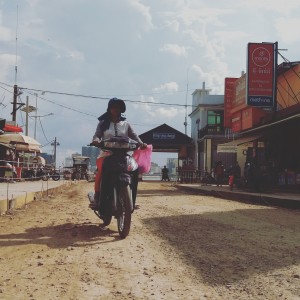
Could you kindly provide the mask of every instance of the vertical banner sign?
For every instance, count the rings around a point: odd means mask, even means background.
[[[274,107],[275,70],[274,51],[275,44],[271,43],[248,43],[248,50],[247,77],[247,105],[251,106],[262,107]]]
[[[236,82],[237,78],[225,78],[225,82],[224,99],[224,127],[229,128],[231,128],[231,111],[233,104],[235,91],[234,87],[235,89],[234,83]]]

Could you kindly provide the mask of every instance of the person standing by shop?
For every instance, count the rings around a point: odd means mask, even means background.
[[[216,179],[217,186],[222,186],[224,174],[224,167],[221,161],[218,161],[214,170],[215,179]]]

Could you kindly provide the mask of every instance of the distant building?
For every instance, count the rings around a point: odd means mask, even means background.
[[[72,157],[66,157],[65,160],[64,166],[67,167],[72,167],[73,165],[73,161]]]
[[[81,156],[81,154],[76,152],[77,153],[74,153],[70,156],[72,157],[66,157],[65,160],[64,167],[69,168],[69,167],[73,167],[73,157],[76,156]]]
[[[82,156],[86,156],[90,158],[90,162],[91,170],[96,170],[96,161],[100,151],[100,149],[96,147],[82,147]]]
[[[44,153],[40,153],[39,156],[43,157],[45,159],[46,165],[53,165],[54,163],[54,156],[52,154]]]
[[[160,166],[157,166],[159,165],[153,162],[151,162],[151,168],[149,174],[159,174],[161,173],[161,169]]]
[[[168,158],[167,161],[166,167],[167,167],[169,171],[169,175],[174,175],[176,174],[176,170],[178,167],[178,158]]]

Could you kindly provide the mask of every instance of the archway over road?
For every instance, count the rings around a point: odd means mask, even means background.
[[[143,142],[153,145],[153,152],[169,152],[178,153],[178,160],[182,160],[184,163],[188,163],[191,160],[194,149],[193,140],[188,136],[173,128],[166,124],[163,124],[146,132],[140,135],[139,135]]]

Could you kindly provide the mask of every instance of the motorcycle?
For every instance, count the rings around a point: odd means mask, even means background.
[[[53,169],[54,170],[50,170],[39,168],[37,174],[37,178],[42,179],[44,181],[46,181],[52,178],[52,180],[56,181],[60,180],[60,175],[57,171]]]
[[[125,238],[129,234],[131,223],[131,215],[134,210],[138,181],[138,165],[134,158],[127,153],[138,148],[139,144],[129,138],[117,137],[113,137],[109,139],[101,141],[99,145],[91,144],[92,146],[96,146],[103,150],[108,150],[112,154],[104,159],[102,170],[102,179],[100,185],[100,192],[99,199],[96,199],[96,205],[93,209],[95,214],[101,219],[103,220],[103,226],[108,226],[111,222],[113,216],[117,219],[118,231],[121,238]],[[89,201],[94,202],[94,193],[91,191],[88,195]]]

